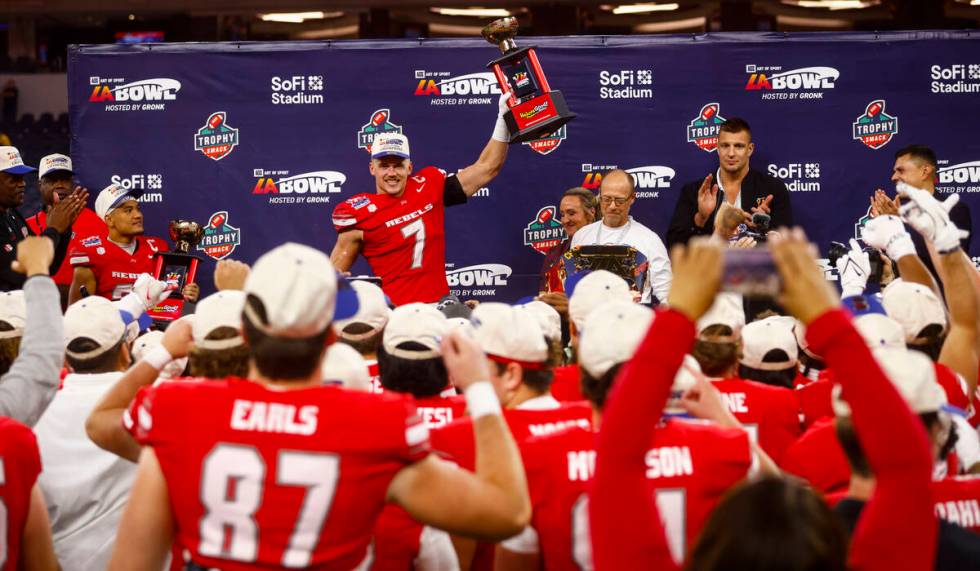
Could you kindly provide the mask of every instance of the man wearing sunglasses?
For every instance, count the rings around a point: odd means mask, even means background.
[[[667,251],[660,237],[650,229],[633,219],[628,213],[636,198],[633,177],[626,172],[618,169],[604,175],[600,186],[599,203],[602,215],[602,219],[579,229],[573,236],[571,248],[587,245],[624,245],[634,247],[640,254],[637,258],[638,270],[642,271],[645,264],[646,270],[642,285],[640,302],[649,304],[657,300],[665,300],[670,287],[672,273]]]

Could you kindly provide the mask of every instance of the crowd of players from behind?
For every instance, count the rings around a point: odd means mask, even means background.
[[[144,313],[171,294],[173,286],[134,269],[167,244],[141,235],[142,221],[134,195],[115,186],[100,192],[94,208],[108,229],[97,237],[67,233],[85,201],[81,188],[51,202],[49,233],[12,240],[13,269],[24,285],[0,298],[0,496],[4,529],[0,569],[241,570],[283,568],[383,570],[774,569],[971,569],[980,566],[980,499],[977,382],[980,275],[960,246],[961,233],[948,216],[956,198],[941,203],[929,192],[900,183],[901,202],[884,203],[863,231],[863,242],[892,262],[899,273],[877,295],[868,291],[871,259],[856,242],[836,262],[844,292],[831,288],[802,229],[781,229],[767,243],[782,286],[777,302],[784,314],[746,315],[740,299],[721,290],[723,262],[732,232],[720,211],[714,234],[671,249],[672,282],[661,308],[637,304],[626,280],[602,270],[569,279],[565,315],[543,301],[465,305],[445,294],[443,207],[462,202],[499,172],[507,152],[500,117],[492,138],[474,165],[453,176],[428,168],[412,177],[407,138],[393,135],[376,140],[371,165],[378,192],[354,196],[333,213],[340,237],[331,256],[292,242],[271,249],[252,265],[222,260],[215,269],[215,292],[162,332],[148,329]],[[386,288],[343,277],[359,253],[367,258]],[[56,281],[58,250],[75,269],[63,317]],[[0,170],[0,201],[10,177],[22,163]],[[939,282],[915,249],[923,242]],[[566,318],[571,342],[562,341]]]

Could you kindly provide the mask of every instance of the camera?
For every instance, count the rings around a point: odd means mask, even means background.
[[[865,247],[862,251],[868,254],[870,265],[870,275],[867,283],[881,283],[883,272],[883,260],[879,251],[875,248]],[[849,247],[839,242],[833,241],[828,250],[828,255],[830,266],[836,268],[836,264],[838,259],[849,252]]]

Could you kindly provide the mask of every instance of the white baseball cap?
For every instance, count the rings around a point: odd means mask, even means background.
[[[0,171],[16,175],[23,175],[38,170],[25,165],[18,149],[12,146],[0,146]]]
[[[370,376],[367,363],[357,351],[348,345],[341,343],[334,343],[328,347],[323,359],[321,367],[321,373],[324,384],[338,384],[345,388],[365,392],[370,390]]]
[[[702,375],[702,370],[696,358],[689,354],[685,354],[682,363],[675,376],[672,384],[670,397],[665,405],[664,412],[668,414],[681,415],[686,414],[687,411],[680,405],[683,394],[694,387],[697,381],[697,375]]]
[[[914,413],[919,414],[940,411],[947,403],[946,395],[937,380],[934,363],[922,353],[901,348],[883,347],[872,352],[882,370],[905,400]],[[840,385],[835,385],[833,392],[833,408],[837,416],[850,416],[850,408],[841,392]]]
[[[95,203],[95,211],[98,216],[103,219],[115,209],[128,200],[135,200],[142,196],[143,191],[138,189],[127,189],[115,184],[110,184],[101,191],[98,196]]]
[[[599,305],[588,315],[579,342],[578,353],[580,366],[594,378],[599,378],[615,366],[631,359],[654,319],[654,312],[650,308],[627,301],[611,301]]]
[[[923,285],[902,280],[897,278],[885,288],[882,295],[882,304],[889,317],[901,324],[905,332],[905,339],[908,344],[914,342],[923,329],[930,325],[937,324],[945,329],[948,323],[944,305],[932,290]]]
[[[435,358],[441,356],[440,344],[443,337],[450,329],[450,325],[443,313],[430,304],[418,303],[410,303],[398,307],[392,312],[384,331],[382,343],[386,353],[400,358],[416,360]],[[414,342],[422,345],[427,349],[421,350],[402,349],[397,346],[406,342]]]
[[[371,154],[372,160],[386,156],[398,156],[406,159],[410,159],[410,148],[408,138],[401,133],[382,133],[375,136],[371,145]]]
[[[562,337],[561,328],[561,318],[558,312],[551,306],[539,300],[535,300],[515,307],[530,312],[537,320],[546,338],[550,340],[560,342]]]
[[[798,348],[794,331],[795,319],[783,316],[773,316],[747,324],[742,330],[742,355],[740,359],[741,364],[748,367],[761,370],[774,371],[783,370],[795,365],[798,358]],[[787,360],[776,362],[763,362],[764,355],[774,350],[783,350],[787,356]]]
[[[363,280],[350,281],[350,285],[356,294],[359,302],[359,308],[356,314],[349,319],[335,320],[334,327],[339,337],[348,340],[355,341],[367,338],[384,328],[390,318],[391,310],[388,305],[388,300],[381,288],[374,284]],[[363,324],[371,328],[371,331],[358,334],[346,333],[342,330],[347,326],[356,323]]]
[[[855,327],[872,349],[885,348],[906,349],[904,328],[898,322],[881,313],[869,313],[858,316],[853,319]]]
[[[164,336],[164,332],[157,330],[151,330],[138,337],[133,343],[131,351],[134,363],[139,361],[153,349],[161,344]],[[165,379],[175,378],[182,375],[187,365],[188,358],[187,356],[175,359],[166,365],[160,372],[159,377]]]
[[[99,347],[83,353],[74,352],[66,348],[66,354],[77,359],[87,359],[99,356],[118,344],[126,333],[125,325],[116,306],[106,298],[98,296],[90,296],[77,301],[69,306],[64,315],[64,336],[66,345],[79,338],[89,338],[96,342]]]
[[[20,337],[23,335],[23,331],[26,321],[26,305],[23,290],[14,290],[0,293],[0,322],[5,322],[14,328],[8,331],[0,331],[0,339]]]
[[[39,166],[39,177],[44,177],[51,173],[61,171],[73,174],[73,168],[71,158],[65,155],[56,153],[44,156],[40,161]]]
[[[334,318],[344,319],[356,314],[358,307],[357,295],[345,280],[337,275],[329,258],[322,252],[311,247],[291,242],[287,242],[262,255],[255,263],[245,283],[244,293],[257,297],[264,309],[265,319],[261,319],[255,306],[246,301],[242,317],[266,334],[274,337],[297,338],[312,337],[322,332]]]
[[[238,290],[223,290],[202,299],[197,303],[192,324],[192,334],[195,347],[207,350],[220,350],[240,346],[245,342],[241,334],[242,323],[241,319],[246,297],[245,292]],[[207,336],[220,327],[230,327],[239,332],[236,336],[219,340],[213,339],[207,339]]]
[[[733,333],[737,336],[746,323],[742,295],[731,292],[720,292],[715,298],[714,302],[707,312],[697,321],[697,329],[699,333],[708,327],[715,325],[725,325],[732,329]]]
[[[515,362],[527,369],[543,369],[548,359],[548,347],[537,318],[530,312],[503,303],[489,302],[478,305],[473,311],[471,318],[475,331],[476,340],[491,360],[504,363]]]
[[[614,274],[605,270],[597,270],[587,273],[577,280],[571,278],[565,282],[569,297],[569,315],[580,335],[585,324],[586,319],[595,307],[603,303],[611,301],[633,301],[633,296],[629,286],[626,281]]]

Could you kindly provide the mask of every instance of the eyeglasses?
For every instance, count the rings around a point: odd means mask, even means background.
[[[616,206],[622,206],[626,204],[632,197],[628,197],[624,198],[620,197],[600,196],[599,199],[602,204],[607,206],[611,204],[615,203]]]

